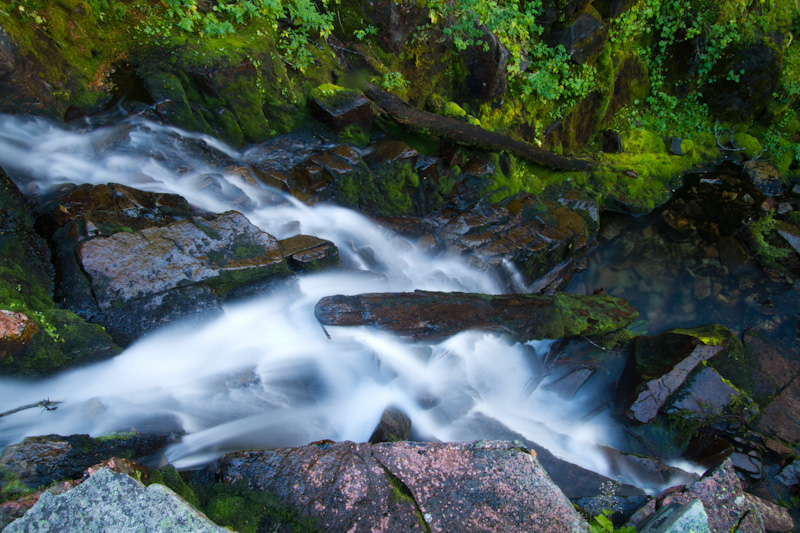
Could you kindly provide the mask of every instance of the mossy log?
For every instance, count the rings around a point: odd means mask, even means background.
[[[393,119],[408,129],[461,144],[494,151],[505,151],[534,163],[558,170],[587,170],[596,166],[591,162],[583,159],[569,158],[557,155],[517,139],[454,119],[423,111],[411,106],[397,97],[371,84],[366,84],[363,93]]]
[[[596,335],[610,333],[625,327],[638,316],[638,312],[624,300],[603,294],[583,296],[560,293],[550,296],[532,294],[494,295],[416,291],[412,293],[375,293],[350,296],[336,295],[322,298],[316,306],[315,315],[323,325],[342,326],[373,325],[418,340],[441,340],[464,330],[478,330],[507,335],[519,342],[541,339],[551,339],[582,335]]]

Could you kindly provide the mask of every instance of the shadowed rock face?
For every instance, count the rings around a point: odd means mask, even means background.
[[[374,325],[415,339],[440,340],[462,331],[473,329],[505,334],[518,341],[609,333],[624,327],[638,317],[638,312],[623,300],[605,295],[579,296],[560,293],[553,296],[533,295],[491,295],[416,291],[412,293],[381,293],[352,296],[337,295],[323,298],[316,306],[315,314],[322,324],[337,326]]]
[[[374,445],[324,441],[299,448],[232,453],[223,458],[220,472],[223,483],[243,482],[251,489],[271,491],[305,515],[317,520],[323,530],[352,531],[511,531],[558,532],[589,531],[564,494],[554,485],[538,462],[535,453],[507,442],[449,443],[383,443]]]

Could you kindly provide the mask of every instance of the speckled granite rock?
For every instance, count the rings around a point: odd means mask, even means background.
[[[310,518],[316,519],[325,530],[350,531],[484,531],[568,532],[588,531],[588,526],[579,516],[568,499],[552,482],[532,452],[520,445],[504,441],[465,443],[422,443],[404,442],[372,444],[338,443],[325,441],[298,448],[263,451],[238,452],[224,456],[220,472],[222,481],[228,483],[244,482],[252,489],[269,490]]]
[[[4,531],[12,533],[22,532],[97,533],[113,531],[182,532],[204,532],[213,533],[229,531],[216,525],[163,485],[154,484],[146,488],[139,482],[124,474],[118,474],[103,468],[75,488],[57,496],[47,492],[42,495],[37,503],[22,517],[10,524]]]

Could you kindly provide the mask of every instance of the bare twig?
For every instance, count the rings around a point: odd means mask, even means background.
[[[50,399],[46,399],[39,402],[18,407],[14,409],[1,413],[0,412],[0,417],[4,417],[21,411],[33,408],[40,407],[48,411],[56,410],[58,404],[63,402],[53,401],[48,400]]]

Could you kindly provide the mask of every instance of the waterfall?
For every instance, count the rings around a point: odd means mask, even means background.
[[[210,137],[190,133],[137,118],[124,118],[113,124],[69,128],[43,120],[0,116],[0,165],[13,174],[25,195],[43,195],[69,183],[120,183],[143,190],[181,194],[194,206],[215,212],[237,209],[261,229],[281,239],[301,232],[330,240],[339,248],[346,269],[303,275],[266,295],[225,306],[223,316],[205,323],[178,325],[144,337],[115,358],[33,383],[6,379],[0,380],[0,411],[46,398],[63,402],[55,412],[23,411],[0,422],[0,446],[10,445],[29,435],[88,433],[95,436],[115,431],[179,424],[187,435],[166,450],[166,458],[178,467],[193,467],[230,450],[303,445],[320,439],[367,441],[386,406],[396,406],[410,416],[415,437],[442,441],[502,438],[513,432],[542,445],[564,459],[603,474],[611,474],[599,446],[623,446],[622,431],[606,412],[587,419],[586,414],[605,401],[605,391],[588,392],[569,401],[540,386],[542,362],[552,343],[547,341],[513,345],[499,336],[467,331],[438,344],[412,343],[370,328],[328,328],[329,338],[314,317],[314,304],[325,295],[421,290],[502,293],[499,281],[454,256],[431,256],[360,214],[332,205],[309,206],[214,162],[221,159],[243,165],[243,154]]]

